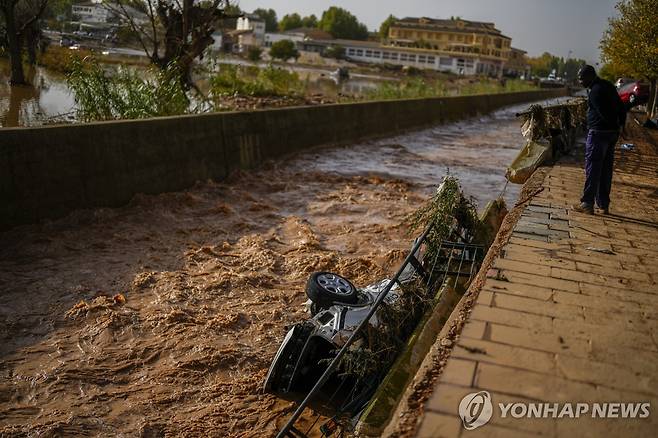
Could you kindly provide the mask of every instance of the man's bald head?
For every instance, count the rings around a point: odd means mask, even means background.
[[[578,74],[578,78],[581,85],[587,88],[590,88],[597,76],[596,72],[593,66],[589,65],[585,65],[580,68]]]

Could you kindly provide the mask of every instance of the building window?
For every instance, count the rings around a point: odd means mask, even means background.
[[[445,66],[452,66],[453,64],[453,59],[451,58],[445,58],[441,57],[440,60],[440,65]]]
[[[408,55],[408,60],[411,62],[416,62],[416,55],[410,55],[412,54]]]
[[[418,62],[421,63],[425,63],[426,61],[426,56],[424,55],[419,55],[418,58]]]
[[[363,56],[363,50],[361,49],[357,49],[356,54],[358,56]]]
[[[390,56],[391,59],[394,60],[398,60],[398,53],[391,53]]]
[[[427,61],[429,63],[434,64],[435,62],[435,57],[433,56],[428,56]]]
[[[407,61],[408,57],[406,53],[402,53],[401,55],[400,53],[400,60],[403,61]]]
[[[388,52],[383,52],[383,59],[390,59],[390,53]]]
[[[372,57],[372,51],[370,50],[366,50],[365,52],[365,56],[368,57]]]
[[[355,54],[355,50],[353,48],[349,48],[351,49],[348,49],[348,55],[353,55]]]
[[[381,52],[379,51],[374,51],[373,53],[373,57],[380,58],[381,58]]]

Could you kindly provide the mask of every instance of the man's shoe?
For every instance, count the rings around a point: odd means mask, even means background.
[[[593,206],[585,203],[579,203],[581,204],[577,204],[572,207],[572,210],[585,214],[593,215],[594,214],[594,210]]]
[[[597,213],[605,215],[610,215],[609,208],[603,208],[597,207],[596,210]]]

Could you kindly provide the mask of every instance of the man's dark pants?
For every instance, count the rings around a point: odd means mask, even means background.
[[[619,136],[619,131],[600,131],[590,130],[587,137],[585,152],[585,162],[586,178],[583,195],[581,199],[582,203],[593,206],[595,201],[598,206],[603,209],[608,209],[610,202],[610,194],[612,182],[615,146]]]

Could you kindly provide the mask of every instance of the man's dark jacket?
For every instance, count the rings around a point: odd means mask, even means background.
[[[597,77],[594,81],[590,89],[588,99],[588,108],[587,121],[589,130],[604,131],[611,131],[618,130],[625,125],[626,117],[626,109],[618,94],[617,90],[613,84],[606,80]]]

